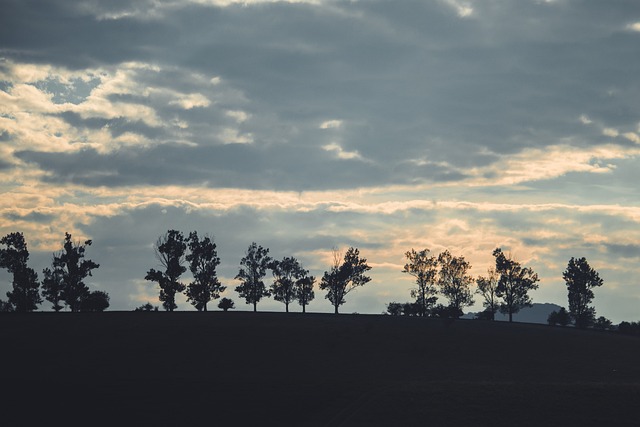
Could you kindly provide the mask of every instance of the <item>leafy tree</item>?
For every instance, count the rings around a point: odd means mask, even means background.
[[[404,266],[403,272],[415,277],[417,288],[411,290],[411,297],[416,299],[419,311],[418,312],[420,316],[426,316],[430,308],[437,300],[436,294],[437,290],[435,285],[437,276],[437,260],[435,256],[429,256],[429,249],[424,249],[418,252],[413,249],[405,253],[408,262]]]
[[[326,297],[331,302],[335,310],[335,314],[338,314],[339,306],[345,303],[345,296],[356,288],[364,285],[372,279],[364,274],[371,269],[365,258],[360,258],[358,249],[350,247],[347,251],[342,262],[340,254],[335,248],[333,252],[334,264],[329,272],[325,271],[319,288],[327,291]]]
[[[314,276],[309,276],[307,271],[302,277],[298,278],[294,285],[294,292],[295,298],[302,307],[302,312],[305,313],[306,311],[306,306],[315,298],[315,294],[313,289],[316,279]]]
[[[246,304],[253,304],[253,311],[257,312],[257,303],[264,297],[270,296],[263,279],[271,263],[272,258],[268,256],[269,249],[258,245],[254,241],[249,247],[240,262],[240,269],[235,279],[241,281],[241,284],[234,289],[239,293],[240,297],[245,298]]]
[[[285,303],[285,311],[289,313],[289,304],[296,299],[296,282],[304,277],[308,275],[308,271],[302,268],[297,259],[293,257],[284,257],[281,261],[275,260],[271,262],[269,267],[272,271],[274,279],[270,292],[275,300]]]
[[[156,257],[165,271],[159,271],[154,269],[150,269],[145,277],[146,280],[158,283],[160,287],[160,300],[163,306],[166,311],[174,311],[177,307],[175,300],[175,294],[184,291],[185,285],[179,282],[180,276],[186,271],[186,267],[184,266],[186,247],[184,236],[182,232],[172,229],[159,237],[154,247]]]
[[[386,313],[387,314],[394,316],[401,316],[403,313],[403,303],[391,302],[387,304]]]
[[[12,286],[12,291],[7,292],[8,302],[16,312],[30,312],[36,309],[38,304],[42,302],[39,290],[40,285],[38,281],[37,274],[33,269],[27,266],[29,255],[26,242],[21,232],[14,232],[5,236],[0,239],[0,244],[4,245],[7,247],[0,249],[0,268],[5,268],[13,275]]]
[[[4,301],[0,299],[0,312],[12,312],[13,310],[13,309],[12,305],[8,302]]]
[[[134,309],[134,311],[139,312],[145,312],[158,311],[158,307],[157,306],[153,306],[150,302],[147,302],[147,303],[140,306]]]
[[[110,303],[110,298],[107,292],[97,290],[89,293],[81,302],[80,311],[89,312],[101,312],[105,310],[109,307]]]
[[[54,304],[52,307],[57,313],[64,307],[59,303],[64,300],[62,296],[64,287],[63,276],[63,270],[59,267],[54,267],[53,269],[47,268],[43,269],[42,293],[46,300]]]
[[[221,299],[218,305],[218,307],[226,312],[230,309],[234,309],[235,307],[233,300],[230,299],[225,297]]]
[[[477,288],[476,293],[479,293],[484,298],[483,305],[485,308],[483,316],[483,320],[495,320],[495,314],[499,309],[499,303],[497,294],[498,276],[494,268],[489,268],[487,277],[479,276],[476,280]]]
[[[571,323],[571,319],[569,314],[563,306],[558,311],[554,311],[550,313],[547,319],[548,324],[552,326],[559,325],[564,327]]]
[[[463,256],[454,257],[447,249],[438,256],[438,264],[440,267],[438,277],[438,285],[442,294],[449,300],[450,317],[459,318],[463,313],[463,308],[474,304],[471,291],[471,285],[474,280],[468,273],[471,267],[470,263],[465,260]]]
[[[593,325],[594,329],[601,330],[610,330],[612,327],[612,322],[608,319],[603,316],[599,316],[595,321]]]
[[[575,322],[576,327],[581,328],[585,328],[593,324],[595,317],[595,309],[589,306],[594,297],[593,288],[601,286],[603,282],[599,275],[588,263],[585,258],[576,259],[572,257],[569,262],[567,268],[563,273],[563,277],[566,283],[568,290],[569,311]]]
[[[538,275],[531,269],[526,267],[522,267],[520,263],[504,255],[500,248],[496,248],[493,253],[496,260],[496,272],[499,276],[496,295],[503,300],[500,305],[500,311],[509,315],[509,322],[513,321],[513,314],[519,312],[522,307],[530,307],[532,303],[528,293],[530,290],[534,290],[538,288],[537,282],[539,281]]]
[[[189,268],[193,276],[194,280],[187,286],[186,293],[188,300],[200,311],[207,311],[207,303],[213,299],[218,299],[226,287],[221,284],[217,277],[216,268],[220,263],[220,259],[217,254],[216,245],[210,237],[206,236],[200,240],[196,231],[190,233],[188,240],[189,254],[186,255],[186,259],[189,264]]]
[[[92,270],[100,267],[99,265],[91,260],[85,260],[86,247],[92,245],[92,240],[86,240],[83,244],[71,242],[72,237],[70,233],[65,233],[65,240],[63,246],[63,250],[53,255],[51,276],[47,278],[47,274],[45,270],[45,284],[49,278],[54,281],[61,279],[62,288],[59,295],[72,312],[80,311],[82,300],[89,295],[89,289],[83,280],[88,276],[92,276]],[[46,288],[47,295],[51,295],[50,292],[55,293],[55,289],[60,283],[51,282],[53,288]],[[59,305],[55,301],[54,306]]]

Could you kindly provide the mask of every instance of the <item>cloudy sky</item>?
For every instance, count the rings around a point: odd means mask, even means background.
[[[0,234],[22,230],[29,244],[32,267],[39,271],[50,263],[51,253],[61,248],[65,230],[76,239],[94,239],[87,256],[102,265],[90,280],[91,289],[107,290],[114,310],[130,310],[146,302],[158,304],[156,287],[143,279],[148,268],[158,268],[152,245],[168,228],[213,235],[219,247],[221,278],[239,309],[249,309],[233,290],[240,259],[252,240],[268,248],[273,257],[295,256],[317,277],[330,267],[332,247],[357,246],[372,267],[370,284],[349,295],[342,312],[381,313],[389,301],[408,301],[412,281],[401,273],[405,250],[429,248],[435,253],[446,249],[471,261],[474,275],[484,274],[493,261],[492,250],[498,246],[541,275],[540,288],[532,294],[534,301],[567,305],[562,273],[570,257],[585,257],[606,282],[595,294],[596,311],[616,322],[640,319],[640,167],[640,2],[633,0],[402,0],[312,0],[306,1],[158,0],[0,0]],[[323,293],[318,292],[311,311],[333,311]],[[257,308],[282,311],[284,305],[265,299]],[[1,296],[9,289],[8,276],[2,272]],[[178,309],[192,309],[182,298]]]

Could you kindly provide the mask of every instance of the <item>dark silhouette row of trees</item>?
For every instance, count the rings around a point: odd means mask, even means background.
[[[407,261],[402,271],[415,277],[416,287],[411,290],[411,296],[416,301],[407,303],[390,303],[387,307],[387,313],[394,315],[449,317],[459,318],[463,313],[462,309],[473,304],[471,286],[475,283],[477,287],[475,292],[482,297],[485,310],[477,315],[478,319],[494,320],[497,311],[509,316],[509,322],[513,322],[513,315],[525,307],[529,307],[533,304],[528,292],[538,288],[539,277],[531,268],[522,266],[519,262],[504,253],[499,247],[493,251],[495,267],[489,268],[487,276],[480,276],[474,280],[468,273],[471,266],[462,256],[454,256],[446,250],[437,256],[431,255],[429,249],[418,251],[413,249],[405,254]],[[596,319],[595,309],[591,304],[594,297],[593,289],[602,286],[603,282],[596,270],[591,267],[585,258],[571,258],[563,275],[567,287],[569,310],[563,309],[550,314],[548,324],[565,326],[572,324],[581,329],[592,327],[599,329],[610,329],[612,326],[610,321],[602,316]],[[449,303],[436,305],[438,294],[445,297]]]
[[[482,296],[485,310],[479,317],[493,321],[497,311],[508,314],[510,323],[514,314],[524,307],[531,306],[531,301],[528,292],[537,288],[539,279],[532,269],[523,266],[497,248],[493,253],[495,260],[495,268],[489,269],[487,276],[481,276],[475,279],[468,273],[472,265],[462,256],[454,256],[447,250],[436,256],[431,254],[429,248],[418,251],[413,249],[405,253],[407,261],[402,272],[415,276],[416,288],[411,289],[411,296],[416,301],[412,303],[390,303],[387,307],[387,312],[394,315],[407,315],[458,318],[463,314],[463,308],[475,304],[471,288],[474,282],[477,286],[476,292]],[[447,299],[447,304],[436,304],[439,294]]]
[[[12,290],[7,292],[8,301],[0,301],[0,311],[30,312],[36,310],[39,304],[43,303],[43,298],[53,304],[52,308],[57,312],[67,306],[72,312],[85,311],[104,311],[109,305],[109,295],[102,291],[90,291],[84,281],[99,265],[92,261],[85,258],[86,248],[92,244],[92,240],[88,240],[83,243],[72,241],[72,236],[66,232],[62,250],[53,254],[52,266],[44,269],[42,282],[38,281],[38,276],[34,269],[28,267],[29,253],[25,239],[21,232],[13,232],[1,238],[0,244],[4,246],[0,251],[0,268],[5,268],[12,276]]]
[[[160,299],[166,311],[172,311],[177,308],[175,298],[177,293],[185,292],[188,300],[200,311],[206,311],[208,302],[218,299],[227,287],[222,285],[217,277],[216,267],[221,263],[212,237],[206,235],[202,240],[194,230],[186,238],[182,232],[175,230],[169,230],[159,237],[154,247],[155,254],[163,270],[150,269],[145,277],[146,280],[157,283],[160,289]],[[234,290],[257,312],[257,305],[262,298],[273,296],[274,300],[281,302],[285,305],[285,311],[289,312],[289,305],[296,302],[306,311],[306,306],[315,298],[314,285],[316,281],[295,257],[285,257],[279,261],[269,256],[269,249],[252,242],[240,262],[239,272],[234,278],[241,282]],[[319,284],[320,289],[327,292],[326,297],[332,304],[337,314],[340,305],[345,304],[345,295],[371,280],[365,273],[371,268],[365,259],[360,257],[359,250],[353,247],[348,249],[344,255],[334,249],[334,261],[330,270],[325,272]],[[187,286],[180,282],[180,276],[187,271],[186,263],[194,279]],[[226,311],[234,307],[232,300],[224,301],[218,307]],[[273,283],[268,287],[264,280],[269,270],[273,275]],[[141,307],[139,311],[149,311]]]
[[[394,315],[458,318],[463,314],[463,309],[474,304],[472,285],[476,285],[475,293],[482,297],[485,310],[477,315],[478,319],[494,320],[498,311],[507,315],[511,323],[515,313],[533,304],[528,292],[538,288],[539,277],[531,268],[523,266],[497,247],[492,253],[496,263],[485,275],[474,278],[468,273],[472,265],[462,256],[454,256],[447,250],[435,256],[427,248],[420,251],[412,249],[405,253],[406,261],[402,272],[414,276],[416,286],[409,291],[414,302],[400,303],[392,302],[387,305],[387,313]],[[34,269],[28,266],[29,254],[23,233],[15,232],[0,238],[0,267],[12,274],[12,289],[7,292],[7,301],[0,300],[0,311],[31,312],[46,299],[57,313],[67,306],[70,311],[102,311],[109,307],[109,295],[102,291],[90,291],[84,280],[100,265],[84,257],[92,241],[74,242],[67,232],[61,250],[53,254],[51,267],[44,268],[42,282]],[[184,292],[189,302],[199,311],[207,311],[208,303],[219,298],[226,288],[217,278],[217,267],[221,262],[212,236],[200,237],[195,230],[187,236],[176,230],[169,230],[158,238],[153,249],[162,269],[149,269],[144,279],[158,284],[163,308],[168,311],[176,310],[176,294]],[[297,302],[305,313],[308,304],[315,298],[314,289],[316,281],[294,256],[276,260],[269,256],[269,250],[253,242],[246,251],[235,279],[241,283],[234,290],[256,311],[261,298],[271,297],[284,304],[287,313],[290,304]],[[548,324],[581,328],[612,329],[612,323],[602,316],[598,317],[592,304],[595,288],[602,286],[603,281],[585,258],[571,258],[563,274],[568,296],[568,308],[550,313]],[[329,270],[324,272],[319,286],[338,314],[347,294],[371,281],[367,273],[371,268],[356,248],[351,247],[344,253],[333,249],[333,262]],[[223,297],[217,307],[225,311],[235,308],[232,300]],[[189,268],[193,280],[185,285],[179,279]],[[157,307],[147,303],[135,311],[157,311]],[[270,270],[274,282],[268,287],[264,280]],[[446,304],[436,304],[439,296],[446,298]],[[636,331],[632,322],[627,329]]]

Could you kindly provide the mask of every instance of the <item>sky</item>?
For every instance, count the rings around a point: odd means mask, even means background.
[[[132,310],[148,301],[159,306],[157,285],[143,280],[147,270],[159,267],[152,246],[159,236],[170,229],[213,235],[220,256],[219,277],[239,310],[251,309],[234,291],[239,263],[251,241],[268,248],[275,259],[293,255],[317,278],[330,268],[333,248],[357,247],[371,267],[371,282],[349,294],[341,312],[382,313],[389,301],[410,301],[411,277],[402,273],[406,250],[429,248],[435,255],[446,249],[472,263],[472,275],[484,275],[493,262],[492,252],[497,246],[537,273],[541,280],[531,299],[568,306],[562,273],[571,257],[585,257],[605,281],[593,299],[597,313],[616,322],[640,319],[640,167],[640,3],[635,0],[419,0],[302,0],[298,1],[174,0],[0,0],[0,235],[23,231],[31,254],[30,266],[41,273],[69,231],[75,241],[93,239],[86,256],[101,265],[87,282],[91,289],[109,292],[112,310]],[[330,303],[318,289],[309,311],[332,312]],[[258,310],[283,311],[284,305],[269,298],[258,303]],[[10,276],[0,273],[0,299],[10,288]],[[178,310],[193,310],[183,297],[178,298]],[[482,310],[479,296],[470,311]]]

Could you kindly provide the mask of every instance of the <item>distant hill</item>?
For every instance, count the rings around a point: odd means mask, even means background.
[[[561,307],[560,305],[549,303],[534,303],[532,307],[528,308],[524,308],[519,312],[513,315],[513,321],[516,322],[533,323],[546,324],[549,314],[554,311],[558,311]],[[508,316],[497,312],[496,316],[496,320],[501,321],[508,321]],[[474,319],[477,313],[475,312],[469,312],[461,317],[465,319]]]

